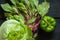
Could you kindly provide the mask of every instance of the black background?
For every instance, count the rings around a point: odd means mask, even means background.
[[[56,29],[52,32],[50,33],[43,32],[40,28],[38,31],[38,33],[39,33],[37,38],[35,39],[38,40],[60,40],[60,0],[47,0],[50,4],[51,6],[47,15],[54,17],[56,19],[57,23]],[[1,5],[0,8],[0,24],[2,24],[3,23],[5,19],[3,14],[3,10],[1,9]],[[8,1],[2,0],[0,0],[0,4],[5,3],[9,3],[12,4],[7,0]],[[39,4],[40,3],[44,0],[39,0]]]

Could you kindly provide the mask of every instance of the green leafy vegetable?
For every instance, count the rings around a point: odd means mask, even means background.
[[[20,9],[25,10],[26,10],[26,8],[24,4],[23,3],[19,3]]]
[[[17,0],[10,0],[15,6],[20,2]]]
[[[30,5],[29,0],[21,0],[21,2],[26,4],[28,7]]]
[[[32,36],[32,32],[30,28],[26,27],[26,25],[22,24],[19,22],[15,20],[10,20],[6,21],[1,25],[0,30],[0,40],[34,40]]]
[[[19,3],[18,7],[21,12],[22,10],[25,14],[27,10],[26,9],[25,5],[23,3]]]
[[[29,19],[27,23],[31,23],[35,22],[36,18],[32,17],[34,18]]]
[[[4,11],[11,12],[12,11],[12,7],[7,3],[5,4],[1,4],[1,8],[2,7]]]
[[[33,0],[35,6],[37,7],[38,5],[38,0]]]
[[[22,23],[23,25],[24,23],[24,17],[22,15],[18,16],[19,15],[14,15],[14,19],[15,19]]]
[[[7,17],[7,20],[11,20],[12,19],[16,20],[21,23],[26,25],[31,28],[33,32],[34,30],[34,33],[36,29],[37,30],[39,24],[42,16],[42,19],[44,15],[45,17],[45,13],[46,15],[50,7],[50,4],[45,0],[43,0],[45,1],[41,3],[43,4],[39,4],[39,1],[37,0],[9,0],[11,1],[13,5],[9,5],[8,3],[6,4],[1,4],[1,7],[4,8],[2,9],[8,13],[5,13],[5,17]],[[29,24],[29,25],[28,26],[28,24]],[[30,26],[31,26],[32,27],[30,27]]]
[[[16,7],[14,6],[12,6],[13,11],[18,14],[18,11]]]
[[[42,17],[46,14],[47,14],[48,11],[50,7],[50,4],[48,2],[44,2],[37,7],[39,8],[37,8],[39,13]]]

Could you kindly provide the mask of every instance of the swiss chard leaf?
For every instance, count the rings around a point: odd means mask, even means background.
[[[22,15],[18,16],[19,15],[14,15],[15,20],[17,20],[23,24],[24,24],[24,17]]]
[[[1,4],[1,6],[3,10],[8,12],[12,12],[12,7],[7,3],[5,4]]]
[[[24,4],[23,3],[19,3],[18,8],[23,11],[27,9],[26,8]]]
[[[23,25],[25,21],[24,22],[24,18],[21,14],[19,20]]]
[[[39,13],[42,17],[46,14],[47,14],[48,11],[50,7],[50,4],[47,2],[42,2],[44,3],[40,4],[38,8],[37,8]]]
[[[30,5],[29,0],[21,0],[21,2],[26,4],[28,7]]]
[[[15,14],[16,12],[18,15],[18,9],[14,6],[12,6],[12,8]]]
[[[38,0],[33,0],[35,6],[37,7],[38,5]]]
[[[34,8],[34,5],[33,0],[29,0],[31,8]]]
[[[15,5],[19,3],[19,1],[17,0],[9,0]]]
[[[8,16],[11,15],[11,13],[4,13],[5,18],[6,17],[10,17]]]
[[[32,17],[34,18],[32,18],[27,21],[27,23],[31,23],[35,22],[36,18]]]

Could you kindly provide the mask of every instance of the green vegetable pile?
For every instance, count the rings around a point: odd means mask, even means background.
[[[8,3],[5,3],[5,4],[1,4],[1,6],[4,11],[4,14],[6,18],[6,21],[1,25],[1,27],[0,27],[0,40],[34,40],[34,38],[33,38],[33,33],[36,33],[37,30],[38,30],[38,25],[41,23],[41,26],[45,30],[45,27],[47,27],[47,26],[45,26],[46,23],[48,25],[48,23],[46,22],[45,21],[47,21],[47,19],[45,20],[44,16],[48,13],[50,7],[50,4],[46,0],[44,0],[44,2],[41,3],[40,5],[38,0],[20,0],[18,1],[18,0],[10,0],[11,3],[12,3],[12,5],[9,4]],[[54,28],[55,23],[54,22],[52,24]],[[50,29],[47,30],[48,32]],[[44,20],[43,20],[44,17]],[[44,21],[44,24],[43,21]],[[55,21],[53,20],[53,21]],[[40,22],[40,21],[42,21]],[[49,25],[50,26],[50,24]],[[45,21],[44,20],[45,20]],[[51,21],[52,21],[52,20]],[[43,26],[44,25],[44,26]],[[43,27],[44,27],[44,28]],[[49,28],[49,27],[48,27]],[[46,28],[47,29],[47,28]]]
[[[50,4],[45,0],[43,0],[45,1],[40,4],[39,5],[39,1],[37,0],[18,0],[20,1],[16,0],[9,0],[11,1],[13,5],[9,5],[8,3],[2,4],[1,5],[2,9],[5,11],[4,14],[7,20],[14,19],[22,23],[23,24],[28,25],[26,26],[30,27],[33,32],[37,32],[36,31],[38,27],[37,27],[39,24],[42,17],[43,19],[43,17],[48,11],[50,7]]]

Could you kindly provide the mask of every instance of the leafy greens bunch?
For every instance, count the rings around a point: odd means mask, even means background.
[[[35,31],[36,33],[37,27],[40,23],[42,17],[43,19],[43,17],[48,11],[50,7],[50,5],[47,1],[46,3],[46,0],[43,0],[45,1],[40,4],[39,4],[38,0],[18,0],[20,1],[16,0],[9,0],[11,1],[13,5],[9,5],[8,3],[4,4],[1,4],[1,8],[2,7],[4,11],[7,11],[3,14],[5,14],[5,17],[7,17],[7,20],[11,20],[12,19],[16,20],[22,24],[24,24],[31,28],[31,29],[34,33]]]

